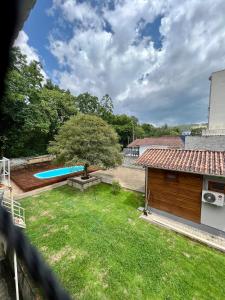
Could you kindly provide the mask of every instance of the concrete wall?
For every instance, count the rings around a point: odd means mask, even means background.
[[[211,76],[210,98],[209,103],[209,116],[208,129],[211,130],[224,129],[225,131],[225,70],[223,70],[218,72],[214,72]]]
[[[223,207],[219,207],[214,205],[202,202],[201,213],[201,223],[225,232],[225,204]],[[209,179],[214,181],[225,182],[225,179],[205,176],[203,182],[203,190],[208,190],[208,181]]]
[[[214,130],[204,129],[202,131],[202,136],[216,136],[221,135],[225,136],[225,129],[218,129]]]
[[[122,166],[124,167],[128,167],[138,169],[142,169],[142,166],[136,165],[136,162],[138,158],[139,157],[125,156],[123,158]]]
[[[10,159],[10,164],[11,170],[13,170],[23,168],[30,164],[40,163],[43,162],[47,162],[52,161],[55,157],[52,155],[47,154],[47,155],[36,156],[34,157],[30,157],[16,158]]]
[[[185,137],[185,150],[195,150],[193,149],[202,150],[208,150],[221,151],[225,151],[225,136],[189,136]]]

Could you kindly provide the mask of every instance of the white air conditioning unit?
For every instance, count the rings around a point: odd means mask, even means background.
[[[224,201],[225,195],[222,193],[220,193],[212,191],[204,190],[202,193],[202,202],[203,202],[218,206],[222,206],[224,205]]]

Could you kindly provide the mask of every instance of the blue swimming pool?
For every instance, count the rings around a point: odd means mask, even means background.
[[[34,178],[35,177],[39,179],[48,179],[52,178],[66,175],[74,173],[83,171],[84,169],[84,167],[82,166],[73,166],[71,167],[67,167],[54,169],[47,171],[42,172],[34,174]]]

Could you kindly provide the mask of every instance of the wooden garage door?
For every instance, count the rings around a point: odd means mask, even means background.
[[[149,169],[148,178],[148,192],[150,188],[149,199],[149,204],[151,207],[159,209],[170,213],[175,215],[195,222],[200,223],[201,209],[202,176],[200,175],[184,173],[176,172],[171,172],[163,170],[153,169]]]

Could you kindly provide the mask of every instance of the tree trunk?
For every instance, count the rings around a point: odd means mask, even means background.
[[[88,179],[89,177],[88,170],[88,166],[90,166],[86,163],[84,166],[84,175],[82,179]]]

